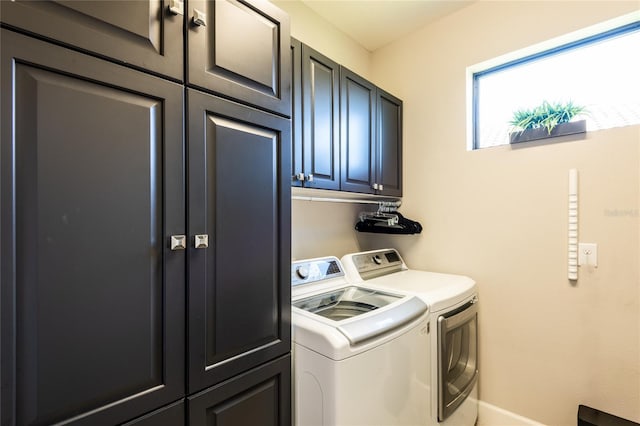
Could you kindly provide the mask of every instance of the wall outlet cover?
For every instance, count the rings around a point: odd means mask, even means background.
[[[578,243],[578,266],[589,265],[597,267],[597,243]]]

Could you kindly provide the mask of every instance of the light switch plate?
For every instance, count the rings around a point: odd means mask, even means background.
[[[589,265],[597,267],[597,243],[578,243],[578,266]]]

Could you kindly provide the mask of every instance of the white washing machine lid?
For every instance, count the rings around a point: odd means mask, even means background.
[[[427,306],[419,297],[391,292],[387,289],[382,290],[356,286],[348,286],[292,301],[292,308],[296,313],[318,322],[323,325],[325,330],[334,329],[343,334],[352,346],[386,333],[401,326],[420,316],[427,311]]]

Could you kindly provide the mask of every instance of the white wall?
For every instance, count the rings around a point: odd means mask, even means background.
[[[350,252],[360,251],[360,247],[354,227],[359,210],[357,205],[340,203],[318,202],[299,200],[292,200],[292,260],[306,259],[331,255],[339,257]]]
[[[412,267],[439,271],[460,272],[476,278],[480,291],[480,397],[483,401],[549,425],[575,425],[578,404],[586,404],[640,422],[640,126],[590,132],[585,140],[553,144],[533,143],[513,149],[507,146],[475,151],[466,151],[465,118],[465,67],[638,9],[639,2],[589,1],[553,2],[510,2],[480,1],[374,53],[372,67],[375,81],[404,99],[404,213],[418,218],[426,228],[421,239],[395,242]],[[598,269],[580,268],[580,278],[576,286],[567,281],[567,171],[576,167],[580,174],[580,241],[599,243]]]

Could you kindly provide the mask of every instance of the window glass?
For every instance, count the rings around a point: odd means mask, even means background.
[[[587,119],[587,131],[640,124],[640,33],[640,21],[629,25],[557,48],[484,70],[473,74],[473,113],[474,149],[509,144],[510,121],[515,110],[533,108],[546,101],[551,103],[568,102],[586,107],[587,113],[575,119]]]

